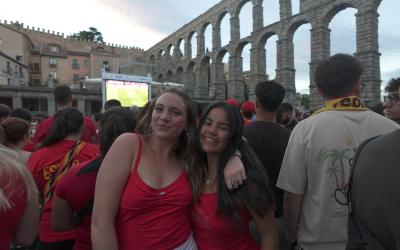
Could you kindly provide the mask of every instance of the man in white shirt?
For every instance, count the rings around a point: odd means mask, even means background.
[[[350,171],[350,161],[360,143],[368,138],[394,131],[400,126],[396,123],[367,109],[364,104],[358,97],[360,95],[362,67],[355,57],[344,54],[337,54],[320,63],[316,70],[315,81],[319,92],[327,101],[324,107],[312,116],[299,123],[292,132],[285,154],[277,184],[279,188],[285,190],[284,199],[284,216],[287,228],[287,237],[293,249],[302,248],[306,250],[344,250],[347,242],[347,221],[348,217],[347,194],[347,189]]]

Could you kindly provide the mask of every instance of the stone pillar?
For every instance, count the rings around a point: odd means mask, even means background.
[[[294,103],[296,94],[295,83],[294,55],[294,48],[293,44],[292,37],[285,36],[280,38],[277,42],[277,58],[279,58],[277,62],[277,66],[276,79],[278,82],[284,86],[286,93],[285,97],[285,101],[292,103]]]
[[[47,101],[48,109],[48,115],[51,115],[55,113],[56,111],[54,96],[52,95],[48,95]]]
[[[175,44],[173,51],[173,58],[176,59],[180,59],[178,58],[182,57],[182,52],[181,52],[179,47],[176,45]]]
[[[187,38],[185,39],[184,48],[184,56],[189,59],[193,58],[192,57],[192,50],[191,41]]]
[[[197,38],[197,57],[199,57],[199,56],[204,54],[205,52],[205,39],[204,34],[198,35]]]
[[[230,19],[230,30],[231,40],[230,42],[232,43],[237,41],[240,40],[240,21],[238,16],[232,16]]]
[[[257,31],[263,28],[263,11],[262,2],[258,1],[253,5],[253,13],[252,11],[253,17],[253,32],[256,31]]]
[[[228,91],[228,98],[234,98],[238,100],[240,102],[244,100],[244,80],[242,71],[243,71],[242,61],[243,61],[242,57],[238,56],[230,56],[229,61],[229,70]]]
[[[22,98],[20,93],[14,93],[14,95],[12,97],[12,109],[19,108],[23,107],[22,106]]]
[[[315,110],[319,109],[323,106],[324,100],[320,95],[317,89],[315,81],[315,70],[318,63],[326,59],[330,56],[330,30],[327,26],[319,25],[320,26],[313,27],[311,31],[311,51],[310,74],[310,109]]]
[[[356,15],[357,33],[357,51],[356,56],[363,66],[363,73],[361,80],[365,86],[363,89],[362,97],[368,106],[376,105],[380,100],[380,96],[381,92],[380,87],[381,83],[380,68],[380,57],[378,39],[378,19],[379,15],[373,3],[366,3],[365,9],[361,8]]]
[[[286,19],[292,16],[292,9],[291,0],[279,0],[280,10],[280,19],[281,21]]]
[[[84,96],[78,96],[77,99],[77,108],[84,116],[85,114],[85,101],[83,97]]]
[[[192,97],[194,97],[194,93],[195,79],[195,73],[193,72],[187,71],[182,74],[182,81],[185,87],[185,92]]]
[[[197,98],[208,98],[209,93],[208,84],[208,78],[207,80],[208,74],[207,65],[200,65],[202,66],[196,68],[196,73],[195,71],[196,79],[196,84],[194,90],[194,96]]]
[[[210,97],[216,100],[224,100],[225,98],[225,93],[224,72],[224,64],[221,62],[213,62],[211,65],[211,81],[209,93],[209,97]]]
[[[266,52],[265,48],[259,47],[252,48],[250,51],[251,56],[250,65],[250,72],[249,93],[249,99],[254,101],[255,99],[255,88],[258,82],[265,80],[267,80],[266,71]]]
[[[213,46],[212,46],[213,51],[214,51],[218,50],[221,46],[221,27],[216,24],[212,24],[212,42]]]

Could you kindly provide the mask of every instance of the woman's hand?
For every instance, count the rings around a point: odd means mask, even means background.
[[[227,189],[231,191],[234,189],[238,188],[246,179],[246,175],[245,171],[244,166],[239,156],[240,155],[234,154],[229,160],[226,165],[224,169],[224,176]]]

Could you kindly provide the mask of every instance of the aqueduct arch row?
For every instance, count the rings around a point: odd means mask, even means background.
[[[244,79],[242,73],[243,64],[241,54],[244,45],[251,44],[250,57],[250,98],[254,97],[254,88],[256,83],[267,78],[266,71],[266,56],[265,45],[270,36],[277,35],[277,60],[276,79],[286,88],[288,101],[293,101],[295,97],[295,78],[293,37],[296,30],[303,24],[311,24],[311,60],[309,64],[310,70],[310,89],[311,107],[315,108],[322,104],[315,86],[314,77],[316,64],[330,56],[330,33],[329,24],[335,15],[344,9],[351,7],[357,9],[356,20],[356,31],[357,47],[356,56],[362,64],[364,69],[362,80],[365,85],[362,95],[364,99],[372,105],[380,101],[380,56],[378,44],[378,8],[381,0],[300,0],[300,13],[292,15],[291,0],[279,0],[280,10],[280,21],[264,27],[263,18],[263,1],[279,1],[277,0],[224,0],[217,4],[201,15],[146,51],[146,57],[154,66],[153,79],[179,81],[184,84],[187,91],[197,99],[211,99],[220,100],[225,98],[224,67],[222,59],[225,54],[229,52],[228,95],[243,101],[244,95]],[[252,3],[253,31],[250,36],[240,39],[240,23],[239,16],[241,8],[248,2]],[[221,22],[228,13],[230,17],[230,41],[228,45],[221,47]],[[212,51],[205,50],[204,31],[209,24],[212,28]],[[197,54],[192,58],[192,49],[191,38],[197,33]],[[184,51],[180,51],[181,43],[184,43]]]

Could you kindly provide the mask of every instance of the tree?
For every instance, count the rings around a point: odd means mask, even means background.
[[[310,95],[306,94],[302,94],[301,97],[301,105],[305,107],[306,111],[307,110],[309,109],[310,101]]]
[[[102,35],[103,34],[94,27],[91,27],[90,26],[89,31],[81,31],[78,33],[73,34],[71,37],[74,38],[82,40],[87,40],[93,42],[104,43]]]

